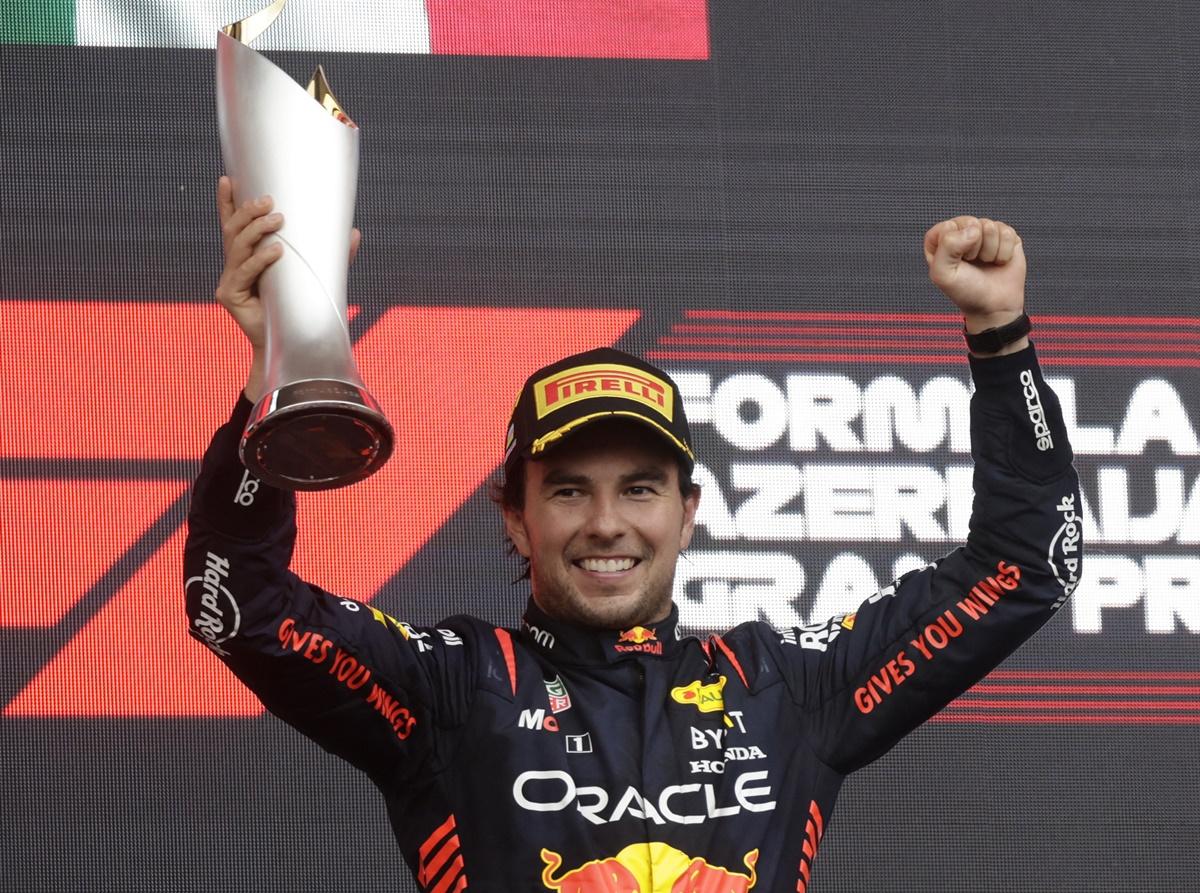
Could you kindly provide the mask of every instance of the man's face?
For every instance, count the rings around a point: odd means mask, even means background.
[[[691,541],[698,494],[684,499],[679,490],[679,469],[670,449],[638,422],[595,422],[548,453],[545,459],[527,462],[523,510],[505,509],[506,529],[521,555],[529,559],[534,601],[551,617],[591,626],[618,629],[657,622],[668,616],[677,556]]]

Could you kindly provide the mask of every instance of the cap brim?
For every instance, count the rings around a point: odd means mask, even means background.
[[[590,424],[607,419],[630,419],[642,423],[656,433],[675,450],[684,461],[689,474],[694,467],[695,458],[691,449],[664,426],[643,414],[628,410],[604,410],[578,417],[534,440],[529,449],[523,454],[527,458],[537,458],[560,443],[569,435]]]

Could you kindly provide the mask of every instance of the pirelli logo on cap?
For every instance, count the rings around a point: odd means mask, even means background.
[[[594,364],[567,369],[538,381],[533,385],[538,420],[565,406],[584,400],[595,398],[621,398],[636,401],[656,411],[670,423],[673,417],[674,392],[668,383],[654,375],[632,367],[615,364]]]

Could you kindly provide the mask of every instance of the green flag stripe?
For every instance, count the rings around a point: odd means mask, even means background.
[[[1,0],[0,5],[0,43],[11,44],[75,44],[75,0]]]

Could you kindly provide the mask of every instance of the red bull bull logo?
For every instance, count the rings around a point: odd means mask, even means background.
[[[662,644],[657,638],[656,630],[640,626],[635,627],[620,632],[617,641],[613,647],[617,652],[637,652],[655,654],[662,654]]]
[[[661,841],[628,845],[614,856],[593,860],[555,876],[562,866],[562,855],[547,849],[540,850],[543,863],[542,881],[545,888],[566,893],[745,893],[754,887],[757,878],[755,868],[759,855],[758,849],[750,850],[742,859],[748,874],[733,872],[710,863],[704,857],[693,857]]]

